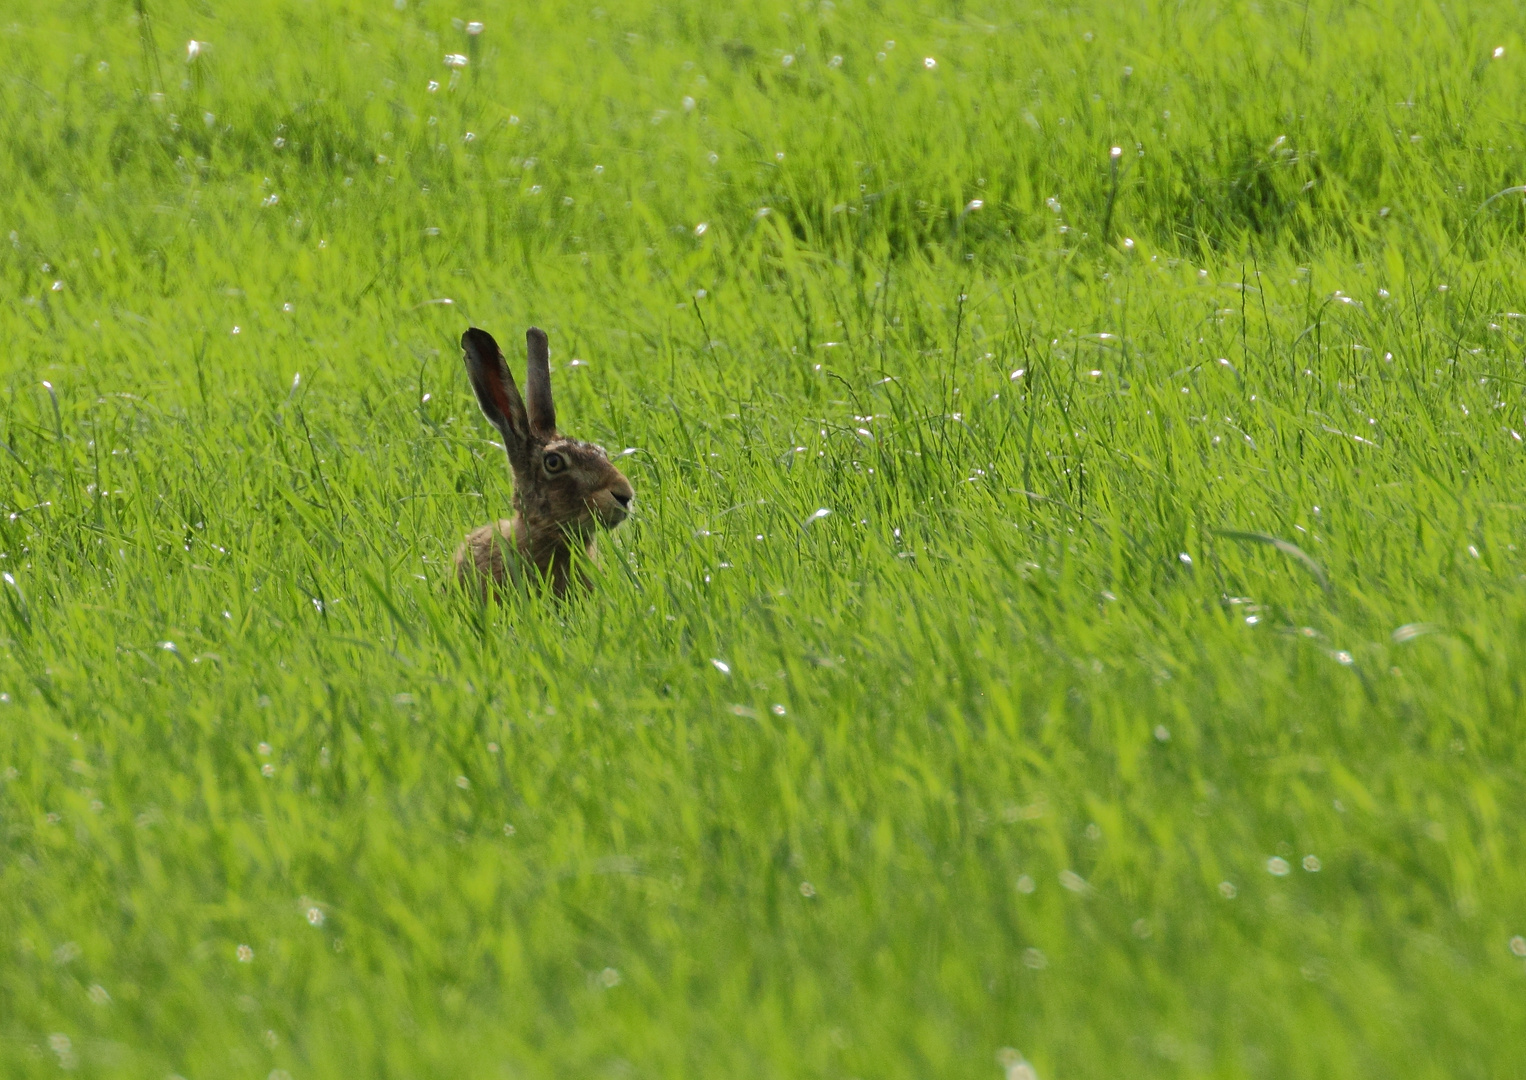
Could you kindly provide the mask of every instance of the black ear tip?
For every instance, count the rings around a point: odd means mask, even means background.
[[[476,327],[470,327],[462,334],[461,343],[463,349],[496,350],[496,343],[490,334]]]
[[[533,347],[539,347],[543,349],[548,347],[548,338],[546,333],[542,329],[532,326],[526,330],[526,336],[527,344]]]

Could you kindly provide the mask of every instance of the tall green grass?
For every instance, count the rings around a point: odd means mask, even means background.
[[[970,3],[568,4],[18,0],[0,18],[0,696],[0,1072],[19,1077],[800,1076],[1110,1077],[1519,1076],[1526,960],[1524,345],[1523,48],[1512,4],[1139,4],[1060,8]],[[525,596],[484,610],[449,592],[450,553],[468,529],[508,511],[509,473],[465,386],[456,340],[473,323],[513,343],[531,321],[549,329],[564,427],[625,454],[640,513],[603,544],[596,591],[564,605]]]

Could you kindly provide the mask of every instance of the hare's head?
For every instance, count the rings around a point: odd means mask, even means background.
[[[514,476],[515,505],[530,532],[545,535],[553,530],[588,540],[597,527],[614,528],[628,516],[634,495],[630,481],[612,464],[602,446],[562,436],[557,429],[550,382],[548,338],[542,330],[532,327],[526,333],[528,354],[527,397],[522,399],[501,351],[491,335],[477,328],[468,329],[462,337],[466,368],[483,414],[501,433]]]

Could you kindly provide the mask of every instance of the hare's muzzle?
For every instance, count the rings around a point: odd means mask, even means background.
[[[614,528],[628,517],[634,500],[634,491],[629,481],[622,476],[618,477],[602,490],[596,493],[592,500],[594,509],[602,524],[607,528]]]

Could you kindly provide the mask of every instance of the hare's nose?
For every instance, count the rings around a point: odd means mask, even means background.
[[[611,493],[616,501],[620,504],[623,509],[629,509],[633,496],[627,492],[620,492],[616,491]]]

